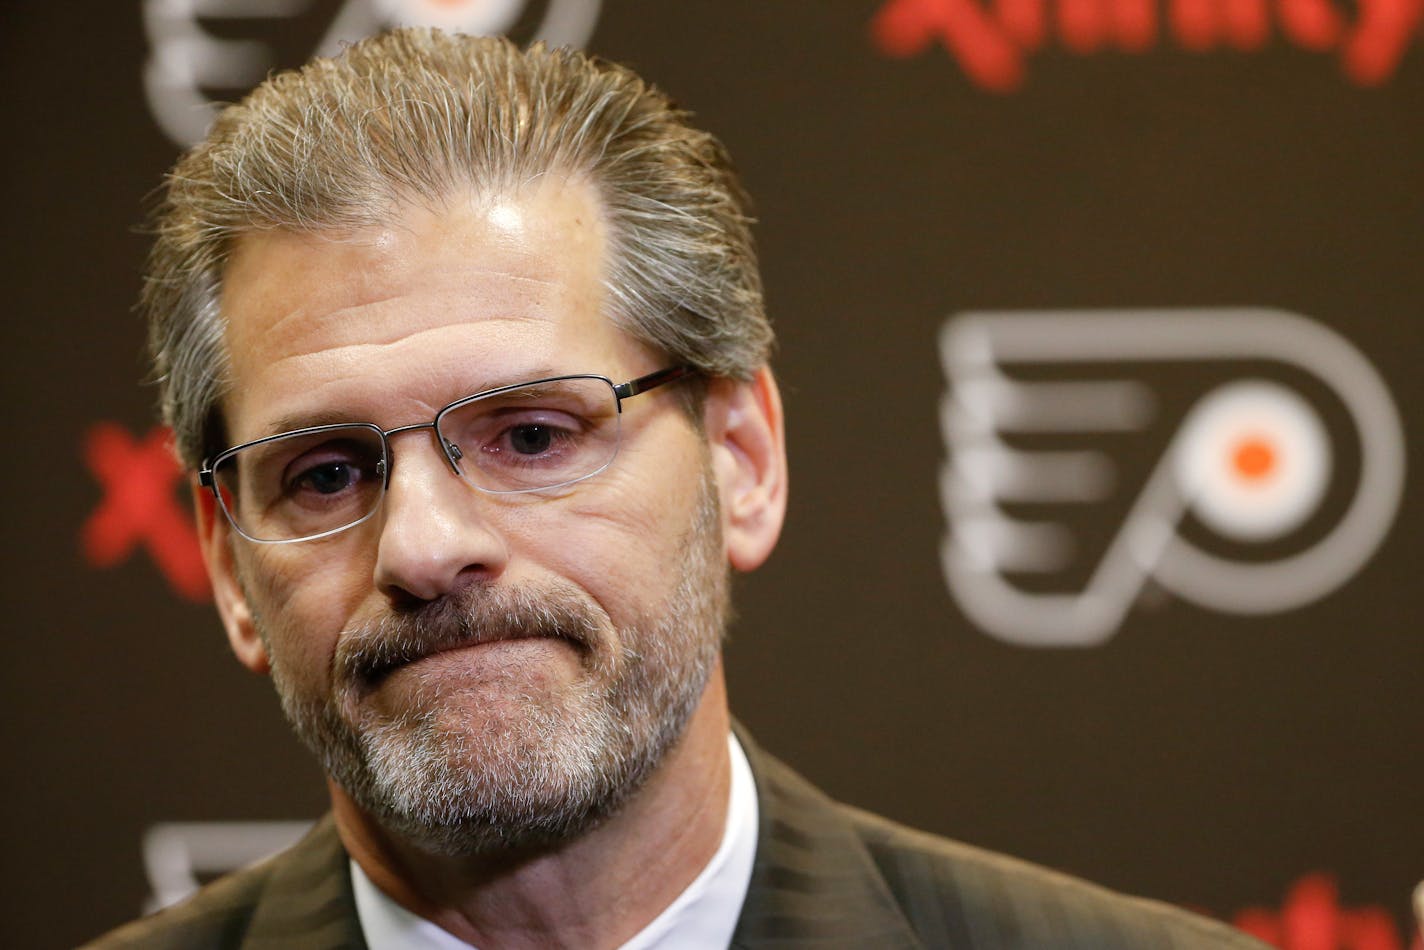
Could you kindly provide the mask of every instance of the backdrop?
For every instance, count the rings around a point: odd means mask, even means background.
[[[736,582],[739,611],[727,657],[734,710],[762,742],[836,796],[906,822],[1229,919],[1285,947],[1408,948],[1409,892],[1424,875],[1423,639],[1416,575],[1424,553],[1424,510],[1408,484],[1421,438],[1420,301],[1424,301],[1424,65],[1420,0],[701,0],[656,4],[616,0],[150,0],[146,2],[7,4],[1,13],[6,236],[4,563],[10,607],[1,677],[6,717],[2,945],[70,946],[282,840],[324,810],[320,775],[283,724],[269,686],[232,662],[197,566],[183,485],[153,420],[136,313],[146,198],[217,99],[233,99],[263,75],[395,19],[432,18],[583,46],[634,66],[673,94],[727,142],[758,202],[759,236],[787,406],[793,488],[786,536],[768,567]]]

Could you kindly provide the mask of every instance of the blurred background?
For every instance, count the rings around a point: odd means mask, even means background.
[[[198,569],[185,486],[156,430],[135,301],[147,242],[139,227],[161,176],[212,114],[267,74],[394,22],[430,22],[582,46],[633,66],[673,95],[728,144],[753,195],[787,409],[793,487],[787,534],[768,567],[739,581],[728,663],[734,710],[760,742],[837,797],[914,825],[1228,919],[1282,947],[1404,950],[1417,942],[1409,895],[1424,875],[1424,645],[1416,572],[1424,557],[1424,510],[1409,483],[1423,434],[1424,64],[1421,0],[701,0],[134,0],[114,3],[4,5],[0,20],[6,235],[4,566],[12,606],[0,679],[6,724],[2,945],[68,947],[271,847],[325,809],[319,772],[288,733],[268,686],[233,663]]]

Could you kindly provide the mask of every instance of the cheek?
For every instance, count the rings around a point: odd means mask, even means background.
[[[661,603],[678,580],[678,571],[696,512],[703,473],[703,455],[693,450],[681,457],[662,450],[656,460],[611,470],[561,502],[539,509],[540,533],[520,537],[519,545],[532,552],[545,568],[583,588],[620,625],[645,617]]]
[[[318,550],[299,550],[300,545],[262,547],[246,560],[242,578],[247,597],[274,661],[285,668],[288,674],[308,679],[314,669],[324,679],[341,632],[352,620],[357,607],[370,587],[371,567],[352,551]]]

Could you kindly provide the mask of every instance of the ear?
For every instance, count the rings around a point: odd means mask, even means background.
[[[233,552],[231,526],[226,516],[218,512],[215,498],[207,489],[194,484],[194,500],[201,548],[212,586],[215,603],[227,633],[230,644],[239,661],[251,671],[262,674],[270,672],[270,663],[266,647],[258,633],[245,595],[239,582]]]
[[[730,565],[740,571],[754,570],[767,559],[779,538],[787,504],[787,471],[781,398],[769,367],[762,366],[751,380],[715,379],[710,382],[706,401],[705,426],[720,494],[724,542]]]

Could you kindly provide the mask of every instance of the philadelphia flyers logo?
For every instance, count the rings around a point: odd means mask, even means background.
[[[1364,356],[1338,333],[1303,316],[1264,308],[1204,310],[1016,312],[965,313],[949,319],[940,336],[941,358],[949,385],[939,413],[949,454],[941,473],[941,496],[948,524],[940,555],[948,587],[963,612],[986,633],[1006,641],[1030,646],[1089,646],[1112,637],[1149,580],[1170,594],[1209,610],[1248,615],[1278,613],[1325,597],[1350,579],[1375,552],[1398,511],[1404,483],[1405,453],[1401,420],[1382,378]]]

